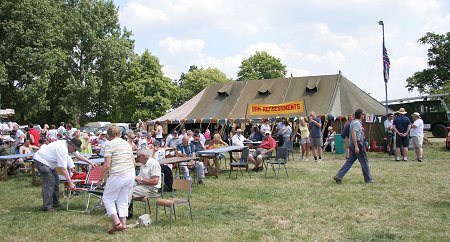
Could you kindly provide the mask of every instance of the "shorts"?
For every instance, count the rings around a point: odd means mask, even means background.
[[[303,137],[305,138],[301,138],[301,142],[302,146],[304,144],[310,144],[311,142],[310,143],[310,138],[308,137]]]
[[[345,140],[344,138],[344,144],[345,148],[349,148],[350,146],[350,141],[347,137]]]
[[[270,158],[272,154],[272,152],[267,152],[267,149],[261,148],[257,148],[253,154],[252,153],[253,157],[257,157],[258,155],[262,155],[264,159],[265,158]],[[263,152],[266,152],[265,155],[260,154]]]
[[[396,147],[399,148],[403,147],[404,148],[408,148],[409,146],[409,137],[405,137],[399,136],[397,133],[396,138]]]
[[[386,141],[387,145],[391,145],[392,144],[394,139],[394,135],[391,133],[385,133],[387,134],[387,138]]]
[[[313,137],[310,138],[311,143],[311,147],[321,147],[323,146],[323,142],[322,137],[317,138]]]
[[[423,137],[417,136],[413,136],[410,141],[413,147],[416,148],[421,148],[423,144]]]

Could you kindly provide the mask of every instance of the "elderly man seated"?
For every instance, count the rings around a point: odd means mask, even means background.
[[[135,183],[132,190],[130,190],[129,198],[155,197],[159,196],[158,191],[161,187],[161,168],[159,162],[152,157],[152,152],[146,148],[142,148],[137,151],[137,155],[136,162],[141,164],[140,169],[139,175],[135,177]],[[129,199],[130,203],[129,208],[129,219],[131,216],[133,204],[132,203],[132,199]]]
[[[4,144],[0,146],[0,156],[8,155],[12,155],[16,154],[15,149],[13,146],[14,139],[10,137],[6,137],[4,140]],[[16,172],[19,168],[24,166],[24,162],[23,159],[19,158],[17,159],[10,159],[6,160],[7,163],[9,167],[8,168],[8,174],[11,175],[15,174]],[[3,166],[3,163],[0,164]]]
[[[238,128],[232,138],[232,145],[235,146],[244,146],[244,142],[247,141],[252,141],[247,139],[246,139],[242,133],[243,133],[242,129]]]
[[[273,151],[275,150],[276,146],[276,141],[272,138],[271,133],[270,131],[266,131],[262,142],[253,154],[249,154],[248,161],[254,164],[255,166],[252,171],[258,172],[263,170],[263,168],[261,165],[262,160],[265,158],[270,158]],[[256,161],[255,159],[254,157],[256,157]]]
[[[195,157],[195,148],[192,143],[191,145],[189,142],[190,138],[189,136],[184,136],[182,140],[182,143],[177,146],[177,156],[182,157]],[[196,169],[197,174],[198,184],[203,184],[203,180],[205,177],[205,167],[203,162],[199,161],[193,161],[195,162],[194,166]],[[180,166],[180,171],[182,175],[187,176],[189,175],[188,165],[187,162],[181,162],[179,168]]]

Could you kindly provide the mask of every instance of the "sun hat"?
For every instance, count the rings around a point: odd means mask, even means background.
[[[410,116],[415,116],[420,118],[420,113],[416,112],[415,112]]]
[[[79,139],[75,138],[73,138],[67,141],[69,142],[76,147],[77,151],[79,152],[81,151],[81,147],[82,143]]]
[[[404,108],[400,108],[397,112],[401,114],[406,114],[407,113]]]

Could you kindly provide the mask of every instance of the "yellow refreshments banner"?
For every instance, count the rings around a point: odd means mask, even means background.
[[[300,101],[297,101],[285,103],[273,105],[265,104],[250,104],[249,107],[249,114],[252,115],[269,115],[284,114],[288,114],[299,113],[304,112],[304,107],[303,100],[298,100]]]

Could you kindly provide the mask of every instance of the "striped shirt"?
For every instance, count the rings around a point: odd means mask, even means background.
[[[111,158],[110,177],[114,176],[118,176],[135,172],[134,164],[132,159],[133,155],[132,149],[128,142],[120,138],[116,138],[106,143],[105,152],[104,158],[109,157]]]

